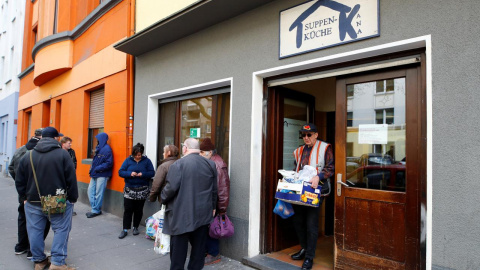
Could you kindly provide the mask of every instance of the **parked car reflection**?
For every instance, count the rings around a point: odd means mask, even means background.
[[[347,157],[347,182],[354,187],[359,188],[377,189],[381,190],[400,191],[404,192],[406,184],[405,179],[405,174],[406,162],[395,162],[391,156],[377,153],[371,153],[365,154],[359,157]]]

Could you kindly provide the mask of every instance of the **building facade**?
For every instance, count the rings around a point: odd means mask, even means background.
[[[8,165],[15,152],[17,131],[16,125],[17,119],[17,108],[20,83],[18,76],[21,71],[23,31],[25,8],[25,1],[11,1],[1,0],[0,21],[0,126],[0,173],[5,176],[8,175]]]
[[[321,243],[326,243],[328,258],[313,260],[340,269],[480,269],[479,240],[471,235],[478,230],[480,222],[476,203],[480,186],[476,179],[475,166],[480,146],[469,141],[478,135],[478,105],[479,63],[476,15],[480,12],[480,5],[474,0],[461,2],[358,0],[316,1],[244,1],[186,1],[168,16],[158,16],[147,8],[141,9],[151,21],[138,23],[146,26],[131,37],[116,44],[115,48],[136,57],[135,86],[135,141],[145,141],[148,156],[159,161],[163,145],[172,142],[179,145],[186,136],[214,138],[217,145],[222,144],[222,157],[228,158],[231,182],[230,204],[227,212],[235,225],[235,236],[221,241],[221,254],[253,264],[258,255],[271,259],[268,254],[290,248],[298,244],[290,221],[278,218],[272,213],[279,169],[299,142],[296,131],[301,123],[314,122],[320,129],[320,138],[333,144],[335,152],[335,179],[331,179],[333,190],[322,207]]]
[[[36,128],[50,126],[56,127],[59,131],[73,140],[72,148],[76,151],[78,163],[77,174],[81,201],[88,203],[87,188],[90,180],[89,171],[96,143],[95,135],[101,132],[107,132],[114,157],[114,172],[118,171],[124,159],[130,154],[132,145],[133,102],[133,58],[112,48],[114,44],[130,36],[134,31],[133,19],[135,6],[133,1],[125,0],[90,0],[86,1],[28,0],[26,4],[25,29],[22,68],[18,106],[18,132],[17,147],[27,142]],[[103,209],[112,212],[121,214],[123,204],[117,200],[123,191],[124,181],[115,172],[108,184]]]

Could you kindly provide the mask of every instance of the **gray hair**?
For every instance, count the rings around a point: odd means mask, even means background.
[[[199,141],[193,138],[187,138],[184,143],[187,147],[187,149],[198,150],[200,149]]]

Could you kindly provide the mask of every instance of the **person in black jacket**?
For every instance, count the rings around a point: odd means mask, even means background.
[[[214,162],[199,155],[199,143],[196,139],[187,138],[182,148],[183,157],[172,164],[169,169],[166,180],[166,184],[161,193],[162,202],[166,204],[166,208],[162,232],[171,236],[170,249],[170,256],[171,264],[170,269],[184,269],[189,241],[192,246],[190,254],[190,260],[188,265],[188,269],[203,269],[205,261],[205,250],[209,224],[212,222],[217,202],[217,170]]]
[[[72,222],[73,203],[77,202],[78,194],[78,189],[75,171],[73,163],[68,153],[62,149],[56,138],[62,135],[53,127],[43,128],[42,137],[33,150],[23,156],[16,171],[15,185],[20,198],[25,204],[25,209],[30,246],[33,257],[32,259],[35,263],[35,269],[44,269],[50,266],[50,269],[71,269],[66,267],[67,248]],[[66,194],[66,209],[64,213],[46,215],[42,210],[40,200],[40,196],[56,196]],[[43,237],[43,229],[47,220],[50,220],[54,234],[51,252],[51,265],[43,249],[45,245]]]
[[[26,224],[26,220],[23,200],[19,199],[18,216],[18,241],[14,248],[16,256],[27,252],[27,258],[30,259],[32,258],[32,254],[31,254]],[[8,168],[10,174],[15,181],[15,169],[17,169],[21,159],[28,151],[33,149],[41,138],[42,128],[40,128],[35,130],[34,137],[31,138],[27,143],[16,150]],[[51,222],[47,221],[44,232],[44,240],[47,236],[50,228],[50,223]]]

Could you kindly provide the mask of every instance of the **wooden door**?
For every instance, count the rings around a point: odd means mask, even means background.
[[[296,147],[292,149],[295,138],[299,144],[303,144],[298,131],[302,125],[314,121],[314,110],[315,99],[313,96],[281,87],[267,89],[267,102],[266,137],[263,162],[263,166],[262,179],[265,179],[262,184],[264,197],[262,198],[263,220],[261,229],[265,236],[263,244],[262,253],[278,251],[298,244],[297,238],[293,224],[292,219],[283,219],[273,213],[273,210],[276,203],[275,195],[278,179],[282,177],[278,172],[279,169],[283,169],[294,170],[294,163],[293,152]]]
[[[420,66],[337,79],[336,117],[336,163],[335,206],[335,269],[420,269],[420,216],[421,184],[425,177],[425,101]]]

